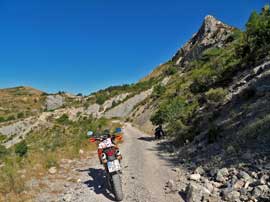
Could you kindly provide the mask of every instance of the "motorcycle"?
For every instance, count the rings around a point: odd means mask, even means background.
[[[122,168],[120,162],[122,158],[122,156],[119,150],[115,147],[110,147],[103,149],[103,152],[101,156],[101,160],[103,165],[104,165],[106,173],[106,178],[109,190],[114,194],[116,201],[122,201],[124,197],[123,193],[122,188],[121,176],[120,176]],[[100,138],[90,137],[90,142],[100,142],[103,140]]]
[[[155,132],[154,137],[155,135],[155,140],[158,140],[165,136],[164,131],[163,132],[162,128],[159,128],[159,127],[155,129]]]

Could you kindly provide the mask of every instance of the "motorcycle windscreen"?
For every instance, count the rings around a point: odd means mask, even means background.
[[[108,169],[110,173],[115,172],[121,170],[121,166],[119,162],[119,160],[115,160],[113,161],[108,161],[107,165],[108,167]]]

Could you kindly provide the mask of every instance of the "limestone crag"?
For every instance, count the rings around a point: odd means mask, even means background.
[[[172,59],[175,65],[180,66],[184,66],[189,62],[198,58],[205,49],[212,47],[221,47],[225,45],[228,38],[232,32],[235,28],[234,28],[223,23],[212,16],[208,15],[209,16],[206,16],[201,27],[197,33],[180,49]]]

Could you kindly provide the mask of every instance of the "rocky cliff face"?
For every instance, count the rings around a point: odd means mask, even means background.
[[[223,23],[212,16],[208,15],[209,16],[206,16],[201,27],[197,33],[180,49],[172,59],[175,65],[180,66],[184,66],[189,62],[198,58],[205,49],[212,47],[221,47],[225,45],[228,38],[230,34],[235,28],[232,27]]]

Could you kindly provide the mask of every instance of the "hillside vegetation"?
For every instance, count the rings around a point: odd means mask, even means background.
[[[0,90],[0,122],[9,121],[17,119],[21,119],[26,117],[40,113],[43,109],[43,104],[45,100],[45,97],[42,91],[37,90],[29,87],[15,87],[17,88],[1,89]]]
[[[227,102],[231,84],[237,73],[242,72],[258,65],[269,59],[270,52],[270,35],[269,31],[270,25],[270,13],[269,8],[267,5],[261,13],[253,13],[246,25],[246,30],[242,32],[238,30],[234,30],[227,40],[223,47],[215,47],[204,50],[199,58],[190,62],[180,69],[180,74],[174,75],[167,87],[165,92],[160,96],[159,100],[155,101],[158,109],[151,119],[154,124],[166,124],[166,129],[168,134],[176,137],[182,144],[187,139],[191,140],[198,134],[207,127],[211,125],[211,121],[202,128],[198,128],[198,116],[200,113],[200,108],[204,107],[210,109],[207,111],[213,111],[218,106]]]
[[[86,135],[88,130],[92,130],[96,133],[101,132],[106,128],[113,129],[120,126],[119,123],[113,123],[109,120],[105,119],[94,119],[90,117],[81,117],[79,114],[77,121],[70,120],[67,114],[63,114],[60,118],[49,118],[47,125],[30,132],[24,140],[8,149],[0,145],[0,162],[2,165],[0,169],[0,201],[4,198],[7,200],[14,201],[19,194],[22,198],[22,202],[33,197],[34,196],[24,194],[25,191],[30,191],[26,184],[28,180],[36,178],[38,179],[47,174],[48,170],[53,167],[58,168],[61,160],[77,158],[84,153],[89,155],[89,151],[93,151],[96,149],[95,145],[90,144]],[[21,171],[24,174],[20,174]]]

